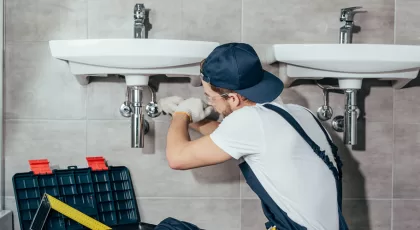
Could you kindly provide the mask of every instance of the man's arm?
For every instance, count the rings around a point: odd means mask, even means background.
[[[221,122],[206,119],[195,123],[191,123],[189,126],[189,127],[205,136],[205,135],[209,135],[215,131],[213,130],[216,130],[220,123]]]
[[[217,164],[224,162],[232,158],[232,157],[217,146],[211,139],[209,135],[206,135],[196,140],[191,141],[188,131],[189,122],[189,118],[187,115],[180,113],[175,113],[168,131],[167,139],[166,154],[168,162],[171,168],[175,169],[182,170]],[[206,132],[213,132],[215,128],[213,129],[209,127],[214,127],[214,123],[210,123],[211,125],[207,126],[200,131]]]

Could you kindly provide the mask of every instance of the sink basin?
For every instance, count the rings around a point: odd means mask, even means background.
[[[337,78],[341,88],[357,89],[361,87],[362,79],[367,78],[376,78],[384,80],[396,80],[395,88],[399,88],[403,86],[411,80],[417,77],[420,67],[420,46],[402,45],[370,44],[276,44],[271,47],[272,62],[276,61],[280,62],[280,77],[288,87],[295,79],[306,79]]]
[[[159,74],[165,74],[170,77],[175,77],[179,76],[184,77],[199,76],[199,64],[219,43],[214,42],[179,40],[155,39],[87,39],[83,40],[53,40],[49,42],[51,53],[53,57],[68,62],[71,73],[75,75],[80,83],[84,85],[88,83],[87,76],[101,76],[105,77],[111,74],[125,75],[127,85],[147,85],[149,76]]]

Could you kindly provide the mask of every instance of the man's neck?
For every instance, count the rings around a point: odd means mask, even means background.
[[[255,106],[257,103],[250,101],[244,101],[244,105],[242,106]]]
[[[250,101],[243,101],[240,106],[237,107],[237,109],[240,109],[247,106],[255,106],[257,103]]]

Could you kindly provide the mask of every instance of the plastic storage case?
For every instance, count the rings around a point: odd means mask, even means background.
[[[18,215],[22,230],[28,230],[44,193],[51,195],[71,206],[114,229],[137,229],[140,224],[140,217],[129,170],[124,166],[100,168],[98,172],[89,168],[78,168],[71,165],[68,169],[50,170],[46,170],[42,172],[47,174],[37,174],[32,171],[27,173],[18,173],[13,176],[13,183],[15,194]],[[43,229],[60,230],[72,230],[87,229],[87,228],[57,212],[53,211],[49,214]],[[34,169],[32,162],[30,167]]]

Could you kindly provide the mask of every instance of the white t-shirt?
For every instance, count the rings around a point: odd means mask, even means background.
[[[325,230],[337,230],[339,225],[338,214],[337,194],[335,180],[331,171],[321,159],[315,154],[311,148],[287,121],[277,113],[266,108],[261,103],[254,106],[247,106],[232,113],[223,120],[220,125],[210,136],[216,145],[236,159],[242,159],[246,161],[263,187],[280,208],[295,222],[308,229]],[[293,116],[313,141],[324,150],[331,161],[335,164],[331,149],[323,132],[310,112],[302,106],[290,104],[280,105],[276,103],[271,104],[281,107]]]

